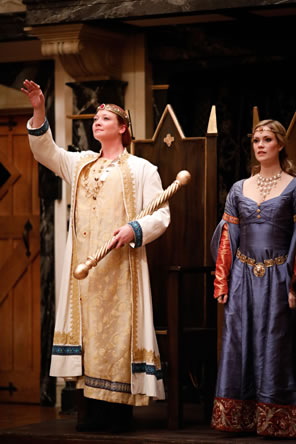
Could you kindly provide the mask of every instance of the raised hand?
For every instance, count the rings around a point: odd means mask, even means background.
[[[33,127],[37,128],[41,126],[44,122],[45,118],[45,99],[43,93],[38,84],[31,80],[26,79],[23,83],[25,87],[20,90],[25,94],[26,94],[30,101],[34,110],[33,119]]]
[[[33,81],[27,80],[23,81],[24,87],[25,88],[21,88],[21,91],[25,93],[28,97],[31,103],[33,108],[39,108],[43,106],[45,101],[44,96],[41,89],[40,90],[40,86]]]
[[[290,291],[288,297],[288,299],[289,307],[294,310],[296,309],[296,295]]]
[[[219,296],[217,299],[218,303],[222,304],[226,304],[228,299],[228,294],[226,294]]]

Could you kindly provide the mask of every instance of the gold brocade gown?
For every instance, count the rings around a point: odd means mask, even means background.
[[[131,339],[132,317],[132,299],[129,256],[129,245],[119,249],[114,249],[93,268],[86,279],[79,281],[81,300],[82,322],[83,366],[83,376],[79,378],[78,388],[83,388],[85,397],[111,402],[135,405],[148,405],[148,399],[147,395],[131,395]],[[92,255],[111,238],[115,230],[128,222],[123,200],[120,171],[114,162],[101,157],[83,169],[78,182],[75,215],[76,247],[78,263],[84,262],[88,255]]]

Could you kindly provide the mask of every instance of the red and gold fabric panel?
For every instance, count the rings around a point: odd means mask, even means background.
[[[239,400],[216,397],[214,403],[211,426],[218,430],[232,432],[255,432],[259,435],[282,438],[296,438],[296,406],[292,405],[281,405],[265,403],[259,403],[254,400]]]
[[[215,398],[214,403],[211,426],[218,430],[233,432],[249,432],[256,431],[256,401],[251,400],[247,401],[237,400],[225,398]]]
[[[229,236],[228,227],[226,223],[222,229],[220,243],[217,257],[215,274],[214,287],[214,298],[218,298],[220,296],[228,293],[228,279],[230,268],[231,268],[232,258]]]
[[[239,224],[239,218],[232,216],[226,213],[224,213],[222,217],[222,219],[230,223],[237,224]]]

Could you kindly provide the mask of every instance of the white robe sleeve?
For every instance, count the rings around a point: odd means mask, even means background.
[[[169,225],[170,221],[170,212],[168,203],[165,203],[161,208],[153,212],[153,214],[145,216],[142,218],[137,220],[142,230],[142,245],[146,245],[156,239],[163,234]],[[142,209],[145,209],[153,199],[157,198],[163,191],[161,180],[156,167],[148,162],[144,165],[142,181],[143,179],[142,194]]]
[[[65,149],[57,146],[52,137],[51,129],[48,126],[47,120],[40,129],[34,129],[31,125],[32,119],[30,119],[27,124],[27,128],[29,131],[29,142],[34,158],[40,163],[55,173],[69,184],[71,184],[72,174],[76,159],[79,154],[66,151]],[[34,135],[34,131],[36,131],[36,135]]]

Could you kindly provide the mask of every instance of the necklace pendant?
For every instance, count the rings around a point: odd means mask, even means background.
[[[258,172],[257,183],[257,189],[258,187],[260,193],[263,197],[263,199],[265,199],[267,195],[271,192],[272,188],[276,187],[278,181],[279,181],[281,177],[282,169],[280,172],[275,175],[266,178],[259,173]]]

